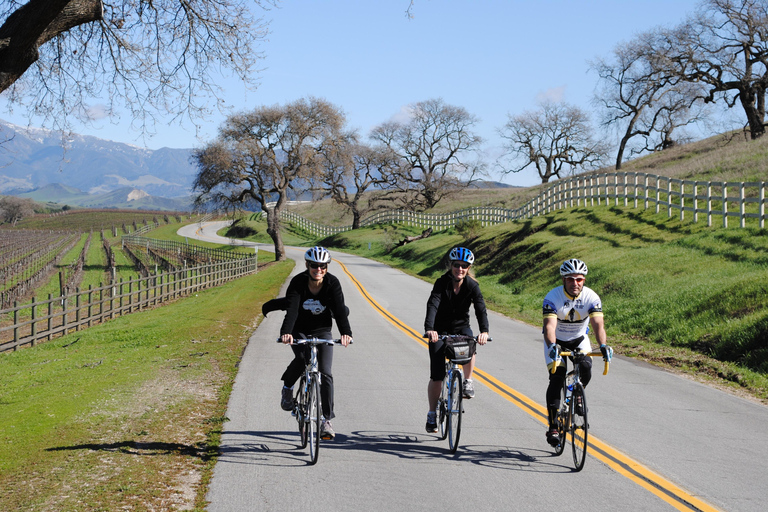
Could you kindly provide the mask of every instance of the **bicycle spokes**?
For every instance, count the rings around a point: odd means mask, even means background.
[[[463,395],[462,382],[463,378],[460,371],[452,371],[450,375],[447,424],[448,428],[448,436],[450,452],[454,454],[457,449],[461,430],[462,408],[462,393]]]
[[[572,400],[570,409],[571,413],[571,424],[570,429],[574,464],[577,472],[583,468],[585,462],[588,444],[588,428],[586,399],[584,395],[583,387],[579,384],[574,387]]]

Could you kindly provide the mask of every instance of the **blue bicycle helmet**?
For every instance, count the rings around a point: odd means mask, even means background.
[[[475,259],[474,254],[469,249],[462,247],[454,247],[449,254],[449,259],[452,261],[462,261],[472,265]]]

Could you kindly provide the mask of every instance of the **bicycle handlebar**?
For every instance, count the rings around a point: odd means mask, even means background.
[[[585,356],[598,356],[602,357],[602,352],[598,351],[593,351],[588,353],[584,353]],[[604,368],[603,375],[607,375],[609,368],[610,361],[604,360]],[[558,353],[562,357],[567,357],[572,355],[572,351],[562,351]],[[554,363],[550,372],[554,374],[558,365]]]
[[[461,335],[438,335],[438,339],[441,340],[455,338],[471,338],[477,341],[478,337],[479,336],[469,337],[471,336]],[[489,336],[487,339],[488,342],[492,341],[492,338]],[[425,334],[422,337],[426,339],[429,337]]]
[[[329,345],[336,344],[341,344],[341,339],[326,339],[314,338],[298,339],[294,338],[293,342],[289,344],[305,344],[316,345],[325,344]],[[277,343],[282,343],[282,339],[277,337]],[[348,343],[353,343],[352,338]]]

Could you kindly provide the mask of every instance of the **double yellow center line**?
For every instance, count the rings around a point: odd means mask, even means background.
[[[689,494],[668,480],[631,458],[590,435],[588,439],[589,453],[619,473],[665,501],[678,510],[685,511],[718,512],[716,508]],[[489,374],[475,367],[474,377],[503,397],[514,404],[545,425],[548,423],[546,408],[510,387]],[[387,320],[411,338],[426,347],[427,344],[422,337],[422,333],[404,323],[376,302],[344,264],[337,261],[342,269],[358,289],[363,297]]]

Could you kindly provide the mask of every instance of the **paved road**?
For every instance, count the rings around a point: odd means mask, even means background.
[[[370,260],[335,252],[330,271],[340,278],[350,310],[355,345],[335,348],[334,373],[337,390],[336,441],[322,443],[317,466],[308,466],[308,452],[299,448],[295,420],[279,408],[280,375],[291,358],[290,349],[274,342],[283,314],[271,313],[250,338],[230,400],[222,448],[208,496],[211,511],[298,510],[304,507],[333,510],[427,510],[468,506],[478,510],[566,510],[615,511],[700,510],[753,511],[762,509],[764,481],[768,471],[768,443],[763,442],[768,408],[631,359],[616,357],[607,377],[597,372],[587,391],[593,445],[583,471],[575,474],[569,450],[557,458],[545,442],[543,402],[547,379],[538,326],[529,326],[493,313],[490,318],[493,343],[479,349],[475,399],[467,401],[459,450],[451,456],[446,442],[424,432],[428,354],[416,337],[421,332],[429,284]],[[291,249],[288,255],[300,261],[303,250]]]

